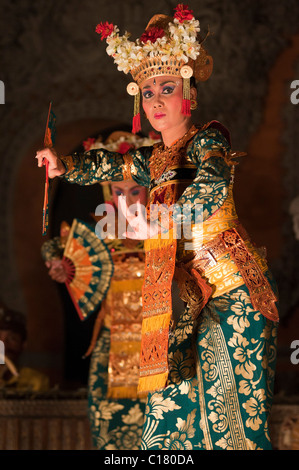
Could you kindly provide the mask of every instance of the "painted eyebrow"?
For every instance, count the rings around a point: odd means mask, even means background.
[[[125,189],[123,188],[122,188],[115,186],[114,189],[122,191]],[[130,190],[131,190],[135,189],[139,187],[139,185],[137,185],[130,188]]]
[[[167,80],[167,81],[161,83],[160,86],[164,86],[165,84],[170,83],[175,84],[175,82],[171,80]],[[143,87],[142,91],[146,89],[148,89],[152,87],[149,85],[144,87]]]

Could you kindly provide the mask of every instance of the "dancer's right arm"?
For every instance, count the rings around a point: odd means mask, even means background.
[[[137,150],[130,150],[127,154],[123,155],[119,153],[109,151],[105,149],[94,149],[84,153],[75,153],[72,155],[59,158],[54,150],[46,149],[37,152],[38,166],[42,166],[45,159],[49,161],[49,177],[53,178],[56,176],[63,176],[67,181],[81,185],[89,185],[103,181],[120,181],[126,179],[132,179],[142,186],[149,187],[150,183],[149,167],[148,166],[150,156],[152,152],[152,147],[144,147]]]

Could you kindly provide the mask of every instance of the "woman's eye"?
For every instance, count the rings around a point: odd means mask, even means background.
[[[123,192],[119,190],[116,190],[115,193],[118,197],[119,196],[123,194]]]
[[[130,193],[134,196],[135,196],[139,195],[140,191],[138,190],[134,190]]]
[[[167,86],[163,88],[162,93],[165,94],[170,94],[174,91],[174,87],[168,86]]]
[[[147,99],[152,97],[153,95],[152,91],[146,90],[148,91],[144,91],[143,93],[143,97]]]

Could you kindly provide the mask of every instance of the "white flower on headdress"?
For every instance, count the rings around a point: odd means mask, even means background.
[[[123,36],[119,36],[119,29],[111,24],[107,23],[98,25],[96,31],[102,35],[102,39],[106,39],[108,46],[106,49],[108,55],[112,56],[119,69],[127,74],[133,69],[138,67],[147,58],[152,58],[159,56],[163,62],[167,61],[169,57],[173,57],[177,60],[187,63],[189,59],[196,60],[200,52],[200,44],[197,39],[197,34],[200,30],[199,21],[194,18],[193,12],[184,5],[179,5],[176,9],[177,12],[172,22],[169,22],[168,28],[163,36],[163,30],[158,31],[158,36],[156,40],[151,34],[151,30],[145,34],[145,40],[133,42],[129,40],[130,34],[126,32]]]
[[[189,42],[185,42],[182,46],[182,48],[186,55],[187,56],[194,60],[196,60],[197,57],[199,53],[200,48],[196,47],[196,43],[195,45],[194,41],[187,41]]]

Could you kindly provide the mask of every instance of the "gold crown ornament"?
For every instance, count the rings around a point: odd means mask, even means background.
[[[141,37],[134,41],[129,40],[130,35],[127,31],[123,36],[120,36],[118,27],[107,22],[98,24],[95,31],[101,35],[102,40],[106,39],[108,45],[106,50],[108,55],[112,56],[119,70],[126,74],[130,73],[134,81],[128,84],[127,92],[134,97],[134,112],[132,132],[135,134],[141,130],[140,115],[140,86],[144,80],[162,75],[179,77],[183,79],[183,94],[182,113],[191,116],[190,101],[190,77],[194,77],[196,81],[206,81],[212,73],[213,63],[212,57],[207,54],[198,35],[200,30],[199,21],[194,18],[192,10],[186,5],[178,3],[173,18],[159,14],[154,16],[150,21]]]

